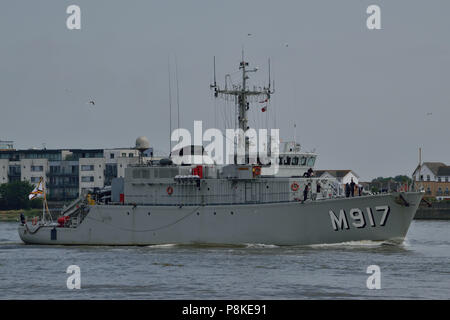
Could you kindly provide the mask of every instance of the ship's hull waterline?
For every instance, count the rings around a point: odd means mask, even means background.
[[[33,226],[29,224],[19,226],[19,233],[22,240],[28,244],[83,245],[142,245],[165,244],[246,244],[250,243],[284,245],[302,245],[336,243],[365,240],[380,241],[388,240],[403,241],[423,194],[418,192],[408,192],[317,201],[238,205],[176,206],[159,206],[97,205],[91,206],[89,212],[83,221],[75,228],[63,228],[51,226]]]

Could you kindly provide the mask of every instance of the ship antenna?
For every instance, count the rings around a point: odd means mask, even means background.
[[[215,88],[217,84],[216,81],[216,68],[215,55],[213,60],[214,74],[214,86]]]
[[[240,63],[239,68],[242,73],[242,84],[237,87],[221,89],[216,83],[210,85],[210,88],[214,88],[216,98],[220,92],[221,97],[233,96],[237,99],[238,109],[237,113],[238,119],[238,128],[243,130],[245,133],[248,129],[248,123],[247,112],[250,108],[250,104],[249,100],[257,99],[262,97],[268,100],[270,99],[270,95],[274,92],[270,89],[270,85],[259,90],[255,87],[252,89],[247,88],[247,81],[249,78],[248,74],[252,72],[257,72],[258,68],[249,69],[249,63],[244,60],[244,51],[242,48],[242,59]],[[245,150],[248,150],[248,139],[246,139],[245,144]]]
[[[179,95],[179,89],[178,74],[177,57],[175,54],[176,75],[176,86],[177,104],[177,120],[178,130],[180,127],[180,112]]]
[[[170,64],[170,55],[168,55],[168,70],[169,88],[169,154],[170,154],[172,150],[171,143],[172,125],[172,113],[171,94],[171,83]]]

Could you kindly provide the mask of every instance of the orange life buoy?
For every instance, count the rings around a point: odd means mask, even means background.
[[[253,166],[253,170],[254,176],[262,175],[261,174],[261,167],[259,166],[255,166],[254,168]]]
[[[166,190],[169,196],[170,195],[173,193],[173,189],[170,185]]]
[[[295,182],[291,184],[291,187],[292,191],[296,191],[300,188],[299,187],[298,183]]]

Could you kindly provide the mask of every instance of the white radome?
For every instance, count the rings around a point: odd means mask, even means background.
[[[150,148],[150,143],[147,137],[143,136],[141,136],[136,139],[136,149],[142,152]]]

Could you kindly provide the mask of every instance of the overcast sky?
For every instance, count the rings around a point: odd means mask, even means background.
[[[209,86],[213,76],[212,60],[216,55],[218,80],[222,83],[226,73],[231,73],[235,84],[242,47],[248,61],[261,69],[251,79],[255,85],[264,85],[267,81],[267,58],[271,59],[276,91],[267,113],[262,114],[260,103],[253,104],[250,126],[267,125],[264,117],[269,116],[269,126],[280,128],[282,140],[290,140],[294,134],[305,149],[319,152],[317,167],[321,169],[353,169],[364,181],[379,176],[411,174],[418,162],[418,147],[423,147],[423,160],[450,162],[450,1],[313,0],[303,1],[230,0],[174,1],[120,1],[2,0],[0,6],[0,139],[14,140],[16,148],[42,147],[43,143],[49,148],[99,148],[132,146],[137,136],[146,135],[157,152],[167,152],[169,148],[168,57],[171,61],[173,124],[177,124],[175,61],[177,65],[181,127],[192,129],[194,120],[204,120],[204,128],[218,126],[222,128],[233,112],[233,104],[213,99]],[[381,30],[368,30],[366,9],[371,3],[381,6]],[[73,3],[81,7],[81,30],[68,30],[66,8]],[[88,104],[88,100],[95,100],[95,106]]]

